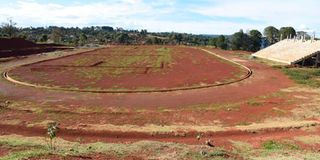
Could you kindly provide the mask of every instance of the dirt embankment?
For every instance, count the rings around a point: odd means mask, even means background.
[[[30,41],[25,40],[20,38],[10,38],[12,39],[4,38],[0,38],[0,58],[14,57],[19,56],[24,56],[34,54],[49,52],[53,52],[53,51],[70,49],[71,48],[66,46],[54,44],[37,44]]]

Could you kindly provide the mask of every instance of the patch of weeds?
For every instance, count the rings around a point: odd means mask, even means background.
[[[228,152],[223,149],[218,149],[216,150],[208,153],[209,158],[210,157],[228,157],[228,155],[229,157]]]
[[[212,111],[216,111],[223,110],[232,111],[237,110],[239,109],[241,104],[237,103],[233,103],[235,104],[200,104],[194,105],[183,107],[182,111],[183,110],[194,110],[205,111],[203,110]]]
[[[233,148],[234,146],[235,152],[240,153],[243,155],[244,154],[251,152],[253,150],[253,146],[250,144],[246,142],[238,141],[234,141],[230,140],[230,143],[231,141]]]
[[[284,143],[278,142],[271,140],[267,141],[262,144],[263,149],[271,151],[278,150],[285,150],[283,149],[296,150],[300,148],[296,145],[291,143]]]
[[[0,111],[3,111],[9,108],[10,102],[9,101],[5,101],[1,102],[0,100]]]
[[[141,91],[147,91],[158,90],[156,88],[152,87],[139,87],[134,90]]]
[[[78,57],[78,59],[74,60],[73,61],[71,64],[71,65],[78,66],[85,66],[90,64],[91,63],[96,61],[96,57],[95,56],[91,56],[87,55],[85,58],[82,56]]]
[[[248,100],[247,104],[251,106],[262,106],[263,104],[264,103],[255,99],[251,99],[249,100]]]
[[[274,108],[271,110],[279,116],[285,115],[286,113],[286,111],[284,110],[282,110],[278,108]]]
[[[267,150],[278,150],[282,149],[282,145],[279,143],[275,141],[269,140],[271,141],[267,141],[262,144],[262,147]]]
[[[291,68],[281,67],[280,70],[290,77],[293,80],[297,83],[300,84],[306,85],[312,87],[319,88],[320,86],[320,79],[319,81],[320,75],[320,69],[316,68]]]
[[[204,159],[217,160],[230,159],[232,156],[227,151],[222,148],[218,148],[218,147],[214,149],[209,151],[207,150],[202,150],[199,152],[188,152],[185,156],[185,158],[189,159],[193,159],[197,160],[200,159]]]
[[[239,126],[247,126],[253,124],[249,122],[240,122],[236,125]]]
[[[30,158],[38,157],[42,156],[47,155],[50,153],[48,150],[42,149],[33,149],[31,150],[27,150],[15,152],[13,152],[5,156],[0,158],[0,160],[24,160]]]
[[[160,69],[164,69],[162,68],[166,66],[164,65],[168,65],[172,61],[171,50],[170,48],[163,47],[158,49],[157,50],[157,51],[160,56],[158,56],[158,57],[155,64],[154,63],[154,67],[160,67]],[[155,71],[158,71],[159,69],[158,70],[156,69]]]
[[[54,150],[56,149],[55,142],[57,135],[58,129],[59,131],[58,124],[59,123],[53,122],[49,124],[48,123],[47,134],[49,139],[48,146],[50,150]]]

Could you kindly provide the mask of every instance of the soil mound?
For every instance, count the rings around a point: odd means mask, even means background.
[[[0,38],[0,58],[12,57],[19,56],[23,56],[28,55],[41,53],[50,52],[58,50],[70,49],[69,48],[62,45],[52,44],[37,44],[27,40],[20,38]]]

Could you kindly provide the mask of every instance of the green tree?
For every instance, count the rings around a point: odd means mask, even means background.
[[[279,33],[281,37],[281,34],[283,39],[284,39],[289,37],[289,39],[291,35],[291,39],[292,38],[297,35],[296,32],[296,30],[292,27],[281,27]]]
[[[239,30],[241,31],[234,33],[236,34],[233,34],[230,41],[230,45],[232,50],[242,50],[251,51],[253,47],[253,44],[251,39],[248,35],[243,32],[243,30]]]
[[[147,36],[147,32],[148,33],[146,29],[142,29],[140,32],[140,35],[144,37]]]
[[[53,42],[56,43],[61,43],[63,35],[62,30],[60,28],[56,27],[54,28],[53,29],[50,36],[51,40],[55,41]]]
[[[88,38],[87,38],[86,34],[82,33],[80,35],[79,42],[81,46],[85,45],[87,41]]]
[[[13,22],[14,21],[10,18],[9,18],[7,23],[3,23],[1,27],[1,29],[3,33],[6,37],[12,38],[16,36],[18,32],[18,28],[16,27],[17,23]]]
[[[127,33],[122,33],[118,34],[116,38],[116,42],[122,44],[128,44],[129,42],[130,37],[129,36]]]
[[[276,28],[272,26],[268,26],[270,27],[266,27],[264,30],[264,35],[267,39],[270,45],[271,45],[279,41],[279,30]]]
[[[243,41],[245,34],[244,35],[243,30],[240,30],[240,31],[233,34],[230,41],[230,46],[232,50],[242,50],[243,48]]]
[[[260,32],[257,30],[251,30],[249,33],[249,35],[252,41],[252,48],[249,50],[253,51],[257,51],[260,50],[261,46],[262,36],[261,32]]]
[[[217,43],[216,45],[217,41],[217,38],[210,38],[208,44],[208,45],[217,47]]]
[[[42,34],[39,40],[41,42],[47,42],[48,40],[48,35],[46,34]]]
[[[227,49],[228,47],[228,42],[226,38],[224,37],[226,36],[221,35],[217,38],[216,42],[216,46],[221,49]]]

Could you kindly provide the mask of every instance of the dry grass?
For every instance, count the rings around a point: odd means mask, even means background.
[[[302,142],[306,144],[311,145],[320,144],[320,136],[318,135],[311,135],[307,136],[303,136],[295,137],[294,140]]]
[[[56,139],[56,150],[50,150],[47,145],[47,141],[42,137],[26,137],[15,135],[9,135],[5,136],[0,136],[0,145],[4,145],[10,148],[22,148],[20,151],[12,152],[5,156],[0,158],[2,160],[19,160],[26,159],[34,157],[42,157],[48,155],[58,155],[63,159],[69,156],[82,156],[98,154],[104,154],[113,156],[113,157],[121,159],[131,155],[144,159],[218,159],[222,158],[219,154],[215,154],[202,155],[200,151],[204,151],[207,153],[218,153],[222,152],[227,154],[227,152],[219,148],[211,148],[203,146],[191,145],[180,144],[174,143],[166,143],[150,141],[142,141],[129,144],[103,143],[100,142],[96,143],[81,144],[77,142],[72,142],[61,139]]]
[[[232,130],[246,131],[249,132],[266,130],[287,129],[310,127],[316,126],[320,125],[320,121],[296,121],[289,119],[281,119],[277,120],[269,120],[262,123],[252,123],[244,125],[239,124],[239,125],[231,127],[223,127],[221,124],[197,126],[193,125],[157,125],[151,124],[142,126],[130,125],[121,125],[121,126],[109,124],[78,124],[80,125],[70,127],[69,129],[79,129],[91,131],[108,131],[131,132],[137,132],[153,134],[163,134],[177,132],[187,132],[191,131],[202,132],[218,132]]]

